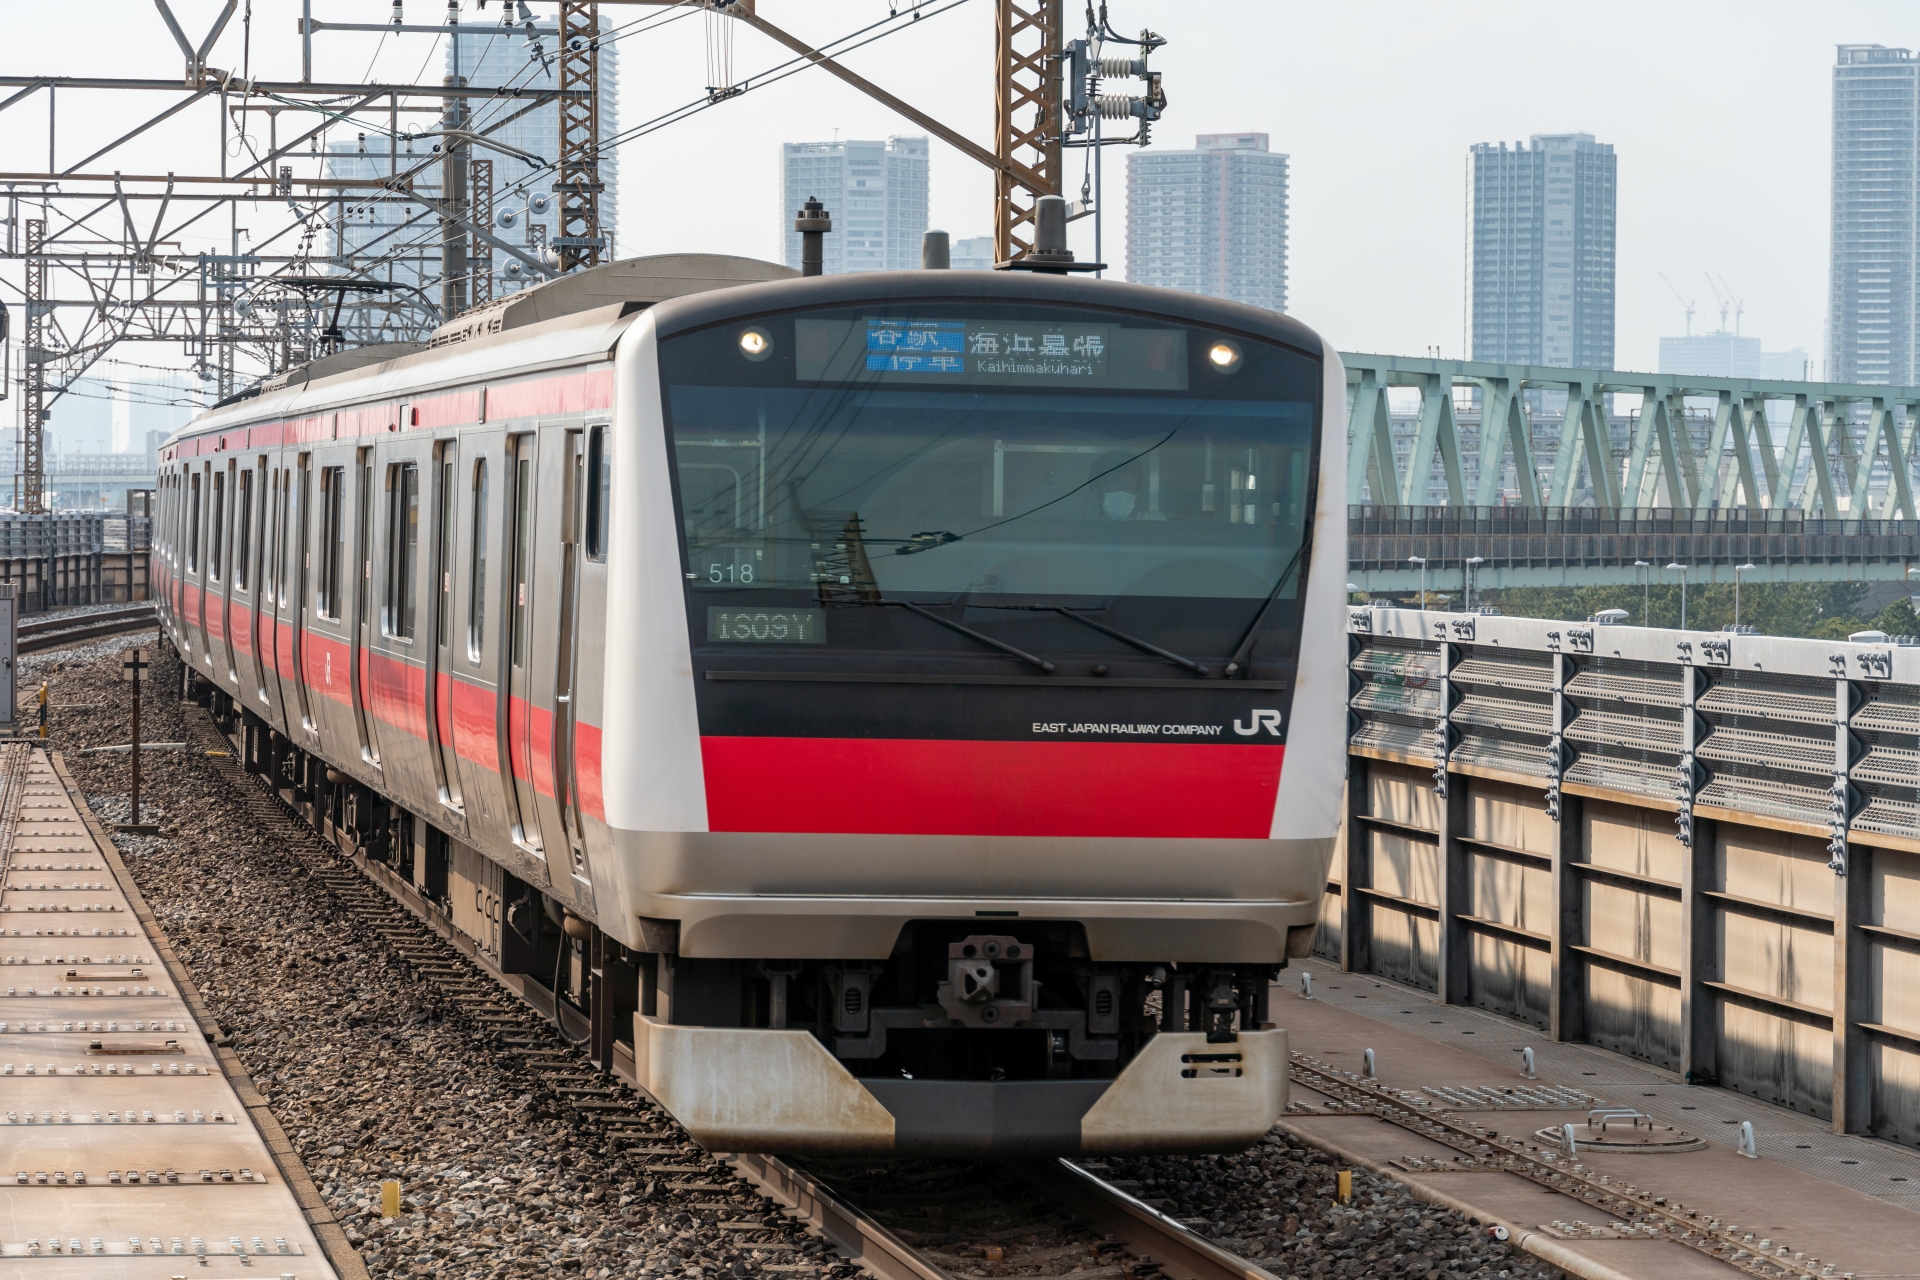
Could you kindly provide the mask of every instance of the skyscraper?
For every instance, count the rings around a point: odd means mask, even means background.
[[[521,247],[529,257],[540,258],[559,227],[553,168],[559,157],[558,104],[546,103],[517,115],[527,105],[518,99],[469,99],[469,129],[485,139],[468,145],[469,160],[489,162],[492,172],[493,236]],[[440,227],[421,205],[355,204],[349,199],[338,205],[333,234],[335,255],[352,257],[373,278],[415,287],[437,302],[439,295]],[[462,77],[471,87],[557,88],[556,34],[542,34],[538,55],[522,29],[477,23],[445,43],[444,75]],[[335,179],[378,180],[433,159],[437,138],[394,143],[379,134],[329,141],[326,173]],[[505,252],[475,238],[469,241],[473,272],[492,270],[494,297],[509,293],[546,278]],[[599,48],[599,133],[604,142],[618,132],[618,43],[608,41]],[[616,257],[619,152],[607,147],[599,160],[601,234],[607,241],[602,260]],[[420,172],[413,185],[425,195],[439,199],[442,171],[436,160]],[[415,131],[438,131],[440,121],[416,122]]]
[[[1910,50],[1876,45],[1840,45],[1834,70],[1829,306],[1826,377],[1841,382],[1910,384],[1920,379],[1920,351],[1916,344],[1915,254],[1920,251],[1920,208],[1916,204],[1916,146],[1920,146],[1920,62]]]
[[[1127,158],[1127,277],[1129,281],[1238,301],[1280,312],[1287,304],[1288,155],[1270,152],[1266,133],[1200,134],[1192,151],[1132,151]]]
[[[1612,145],[1597,143],[1591,134],[1534,135],[1527,145],[1479,144],[1471,149],[1472,355],[1474,360],[1607,369],[1614,360],[1616,163]]]
[[[784,144],[782,148],[782,201],[780,220],[785,263],[797,271],[801,265],[801,236],[793,230],[794,215],[809,197],[819,197],[833,219],[833,232],[824,238],[823,269],[826,274],[885,269],[918,269],[921,263],[921,239],[928,226],[929,154],[926,137],[893,137],[880,141],[844,141]]]

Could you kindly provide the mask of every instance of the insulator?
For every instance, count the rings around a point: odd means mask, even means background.
[[[502,229],[509,229],[516,225],[519,217],[518,211],[511,208],[498,210],[495,217],[495,224]]]
[[[1146,65],[1144,59],[1111,58],[1111,57],[1097,59],[1097,74],[1103,77],[1124,77],[1137,76],[1144,77],[1146,73]]]
[[[1143,99],[1125,95],[1098,94],[1092,96],[1092,103],[1097,114],[1102,118],[1118,120],[1125,119],[1144,114],[1145,103]]]

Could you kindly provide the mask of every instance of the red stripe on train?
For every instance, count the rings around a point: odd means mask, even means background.
[[[1200,838],[1265,838],[1269,835],[1285,749],[1282,745],[736,737],[702,737],[710,830],[950,835]]]

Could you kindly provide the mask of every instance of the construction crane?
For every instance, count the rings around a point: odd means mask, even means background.
[[[1695,304],[1691,299],[1682,294],[1669,278],[1663,273],[1659,273],[1661,279],[1681,302],[1685,310],[1687,336],[1691,337],[1691,324],[1695,309]]]
[[[1714,293],[1720,308],[1720,332],[1724,333],[1729,332],[1727,325],[1728,310],[1732,310],[1734,314],[1734,328],[1730,331],[1738,335],[1745,305],[1742,300],[1734,296],[1733,291],[1722,275],[1716,285],[1714,276],[1709,273],[1702,273],[1706,274],[1710,288]]]

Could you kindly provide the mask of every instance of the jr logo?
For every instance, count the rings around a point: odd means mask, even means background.
[[[1232,726],[1236,733],[1243,736],[1253,736],[1264,730],[1274,736],[1279,736],[1282,722],[1282,712],[1275,710],[1255,710],[1251,712],[1252,721],[1251,725],[1243,724],[1237,717]]]

